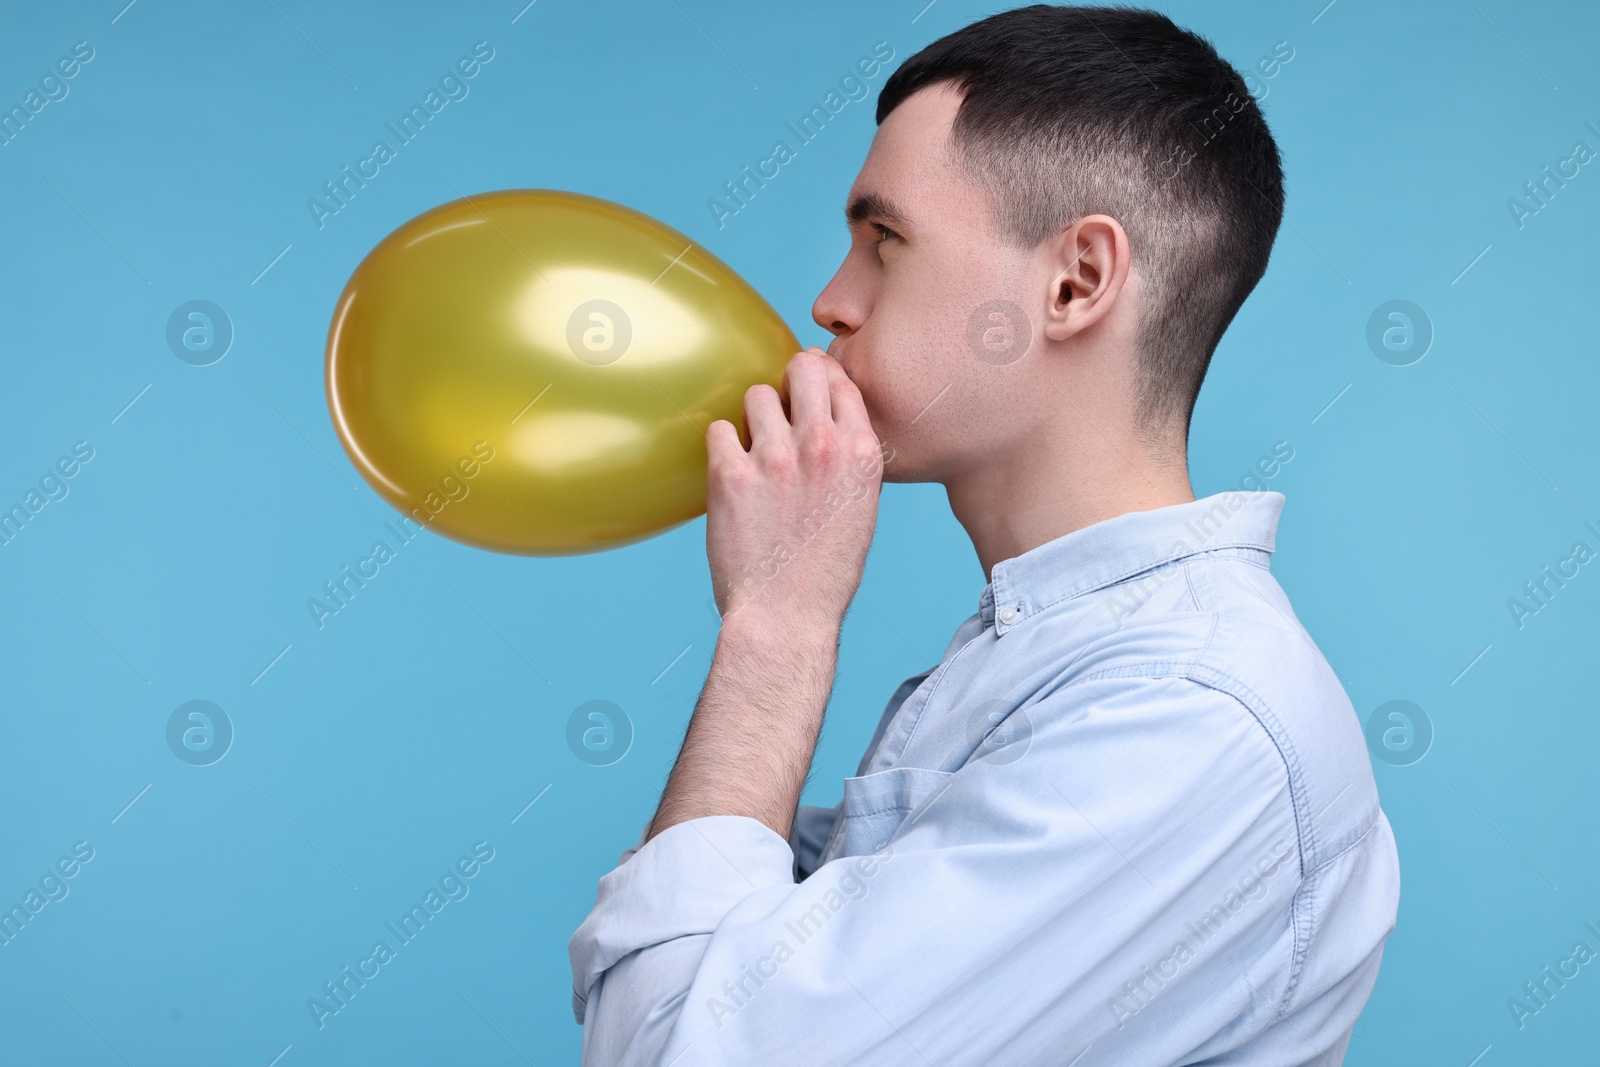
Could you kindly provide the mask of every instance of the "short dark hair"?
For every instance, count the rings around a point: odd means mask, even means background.
[[[1209,42],[1154,11],[1114,7],[1075,7],[1038,4],[993,15],[937,40],[905,61],[884,84],[875,113],[879,124],[914,91],[946,81],[964,94],[951,133],[952,152],[967,175],[987,191],[1001,238],[1031,248],[1087,215],[1101,213],[1117,218],[1129,236],[1133,260],[1148,298],[1141,313],[1137,403],[1140,428],[1157,444],[1179,417],[1185,436],[1210,359],[1223,333],[1265,271],[1283,211],[1283,174],[1277,146],[1245,81]]]

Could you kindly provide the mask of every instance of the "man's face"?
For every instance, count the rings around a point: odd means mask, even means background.
[[[1013,397],[1028,371],[994,356],[993,343],[1006,341],[1004,320],[980,316],[975,336],[992,342],[986,357],[972,342],[975,312],[989,300],[1020,300],[1028,285],[1030,254],[1002,244],[992,231],[989,203],[983,191],[958,172],[946,143],[961,96],[941,84],[918,91],[892,111],[877,132],[867,158],[847,197],[860,216],[850,223],[851,247],[843,263],[813,305],[813,320],[836,336],[828,348],[860,390],[875,431],[893,457],[885,467],[885,481],[939,481],[961,464],[976,462],[1026,432]]]

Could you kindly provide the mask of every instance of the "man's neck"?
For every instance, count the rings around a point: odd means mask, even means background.
[[[994,565],[1077,530],[1126,513],[1151,510],[1194,500],[1184,457],[1162,464],[1144,452],[1127,447],[1113,448],[1108,445],[1074,457],[1038,453],[1009,461],[971,468],[944,480],[951,510],[971,538],[987,582],[991,578]]]

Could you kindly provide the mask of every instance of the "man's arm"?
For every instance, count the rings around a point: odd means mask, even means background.
[[[835,674],[839,633],[837,626],[780,630],[761,614],[740,611],[724,622],[708,677],[646,841],[679,822],[714,815],[738,814],[754,818],[787,840],[812,757]]]
[[[707,554],[723,622],[709,675],[646,841],[679,822],[717,815],[743,815],[757,820],[787,839],[833,683],[842,618],[857,589],[876,520],[883,456],[859,392],[838,363],[815,348],[794,355],[785,370],[788,411],[778,390],[763,384],[748,389],[744,400],[752,447],[746,452],[733,425],[722,419],[708,426]]]
[[[751,444],[747,452],[733,424],[719,419],[707,428],[707,558],[723,624],[707,681],[658,810],[642,842],[619,867],[660,901],[677,902],[667,929],[689,933],[732,907],[743,889],[795,884],[794,856],[787,841],[834,677],[842,618],[859,584],[875,524],[884,455],[859,392],[836,361],[816,348],[793,356],[784,372],[784,394],[762,383],[747,390],[743,401]],[[642,994],[609,998],[606,1022],[584,1021],[587,979],[574,988],[574,1010],[585,1024],[585,1062],[602,1027],[600,1060],[616,1060],[619,1042],[648,1030],[657,1007],[648,988],[659,982],[641,975]],[[608,946],[660,933],[660,924],[623,901],[618,922],[606,924],[593,945],[603,956]],[[692,965],[694,938],[682,937],[647,961],[654,975]],[[738,886],[727,884],[715,870],[732,853],[744,858]],[[634,964],[613,960],[604,965],[623,987]],[[673,847],[650,846],[670,830]]]

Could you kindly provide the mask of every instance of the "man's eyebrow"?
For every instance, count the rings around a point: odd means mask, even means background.
[[[880,194],[868,193],[857,193],[850,199],[845,211],[847,226],[869,221],[879,221],[894,229],[909,228],[910,221],[906,213]]]

